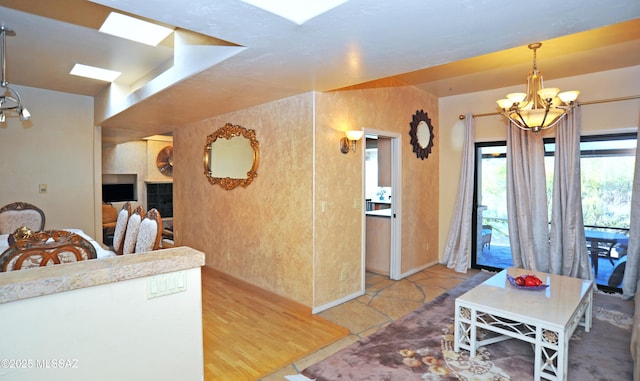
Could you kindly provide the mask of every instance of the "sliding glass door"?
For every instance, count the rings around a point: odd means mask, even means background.
[[[476,148],[476,184],[474,197],[476,216],[474,220],[476,225],[475,234],[476,249],[472,256],[472,267],[494,270],[513,266],[508,234],[508,227],[506,193],[507,178],[506,171],[506,142],[493,142],[491,143],[477,143]]]
[[[637,133],[608,136],[583,137],[581,144],[581,175],[583,216],[588,249],[596,281],[600,288],[619,290],[623,279],[629,235],[631,202]]]
[[[630,205],[635,163],[636,133],[615,135],[585,136],[581,138],[581,184],[586,243],[596,281],[600,288],[620,289],[625,265],[630,217]],[[474,234],[475,249],[472,254],[472,267],[495,270],[512,266],[508,229],[506,198],[506,142],[476,143],[476,184],[474,198],[476,214],[474,218],[475,225]],[[552,196],[555,144],[553,139],[547,139],[545,143],[545,167],[547,182],[547,193],[550,204]],[[551,207],[549,203],[549,217],[551,217]]]

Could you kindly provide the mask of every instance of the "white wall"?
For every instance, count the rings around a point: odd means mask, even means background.
[[[523,85],[441,98],[439,102],[439,112],[440,134],[438,142],[441,146],[440,155],[440,214],[439,223],[440,227],[439,250],[441,260],[447,238],[459,182],[464,125],[457,117],[461,114],[479,114],[497,112],[496,99],[504,98],[507,93],[517,91],[524,92],[527,73],[523,73]],[[553,80],[545,81],[545,87],[558,87],[562,90],[580,90],[579,102],[583,102],[640,95],[640,66],[627,68]],[[640,112],[640,99],[582,106],[582,134],[587,135],[637,131]],[[476,141],[506,141],[506,122],[501,115],[475,118]],[[555,136],[555,128],[545,132],[551,136]]]
[[[0,304],[0,338],[0,359],[15,359],[32,360],[30,369],[17,369],[0,366],[0,379],[8,381],[17,380],[138,380],[203,380],[202,313],[200,267],[186,270],[186,291],[151,299],[147,298],[149,276]],[[39,368],[36,364],[47,365],[43,360],[65,360],[64,365],[76,366],[69,368]]]
[[[95,238],[97,220],[95,202],[97,189],[94,168],[96,157],[96,150],[100,150],[95,138],[99,131],[93,124],[93,99],[89,97],[22,86],[14,86],[19,92],[24,103],[32,115],[29,121],[22,122],[17,118],[7,118],[7,124],[0,124],[0,151],[3,155],[0,164],[0,206],[17,201],[29,202],[41,208],[46,214],[46,229],[67,228],[79,228]],[[48,193],[38,193],[39,184],[47,184]]]

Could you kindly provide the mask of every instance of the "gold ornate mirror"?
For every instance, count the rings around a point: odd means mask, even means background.
[[[227,191],[240,186],[245,187],[249,185],[257,175],[257,171],[259,156],[259,143],[256,138],[255,130],[248,130],[241,126],[228,123],[207,137],[204,152],[204,173],[212,185],[218,184]]]

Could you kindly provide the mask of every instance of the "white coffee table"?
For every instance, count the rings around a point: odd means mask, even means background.
[[[586,332],[590,330],[592,319],[593,281],[549,274],[516,268],[510,268],[502,271],[456,299],[455,304],[455,351],[467,349],[474,358],[478,347],[514,338],[533,344],[535,360],[534,379],[567,380],[568,354],[569,341],[577,325],[583,325]],[[535,274],[546,284],[551,285],[544,290],[524,290],[513,287],[506,278],[507,273],[515,278],[520,275]],[[479,328],[492,332],[482,340],[477,337]]]

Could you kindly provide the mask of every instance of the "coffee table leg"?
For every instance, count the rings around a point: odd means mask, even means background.
[[[539,381],[542,367],[543,358],[542,360],[542,329],[539,325],[536,329],[536,338],[534,346],[534,380]]]
[[[558,375],[561,380],[567,380],[568,368],[568,355],[569,337],[566,337],[564,333],[560,331],[560,339],[558,345]]]
[[[476,322],[477,312],[475,308],[471,308],[470,329],[470,347],[469,349],[470,353],[470,357],[473,357],[472,358],[476,356],[477,342],[477,331]]]
[[[468,349],[472,358],[476,356],[477,337],[476,332],[476,319],[477,313],[474,308],[467,306],[460,306],[456,300],[454,322],[454,351],[458,352],[462,349]]]
[[[536,329],[534,371],[534,380],[538,381],[542,379],[562,380],[563,381],[567,379],[568,365],[568,355],[569,337],[566,336],[564,331],[558,331],[537,326]]]
[[[593,292],[591,291],[588,296],[588,303],[587,307],[585,311],[584,322],[584,327],[586,332],[589,332],[592,324],[592,310]]]
[[[460,349],[460,342],[462,338],[464,329],[461,325],[461,315],[460,317],[461,312],[460,307],[456,301],[455,309],[454,324],[454,351],[459,353]]]

